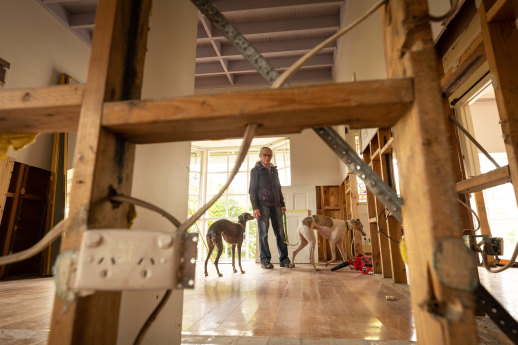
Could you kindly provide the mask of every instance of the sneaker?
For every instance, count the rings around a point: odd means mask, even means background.
[[[261,263],[261,267],[267,269],[273,269],[274,266],[272,264],[268,262],[269,263]]]
[[[291,268],[290,265],[292,263],[288,262],[286,262],[281,264],[280,263],[280,267]]]

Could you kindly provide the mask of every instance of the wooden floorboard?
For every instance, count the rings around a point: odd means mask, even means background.
[[[395,287],[391,281],[378,276],[368,276],[346,268],[333,272],[326,270],[315,272],[307,265],[299,265],[293,270],[277,267],[272,270],[265,270],[253,263],[244,263],[245,275],[231,273],[231,265],[221,265],[220,269],[225,277],[217,278],[214,267],[209,264],[209,278],[204,278],[202,267],[198,265],[195,290],[185,290],[182,344],[318,344],[397,345],[410,344],[416,341],[408,291],[403,284]],[[54,286],[51,278],[0,281],[0,345],[47,344]],[[511,269],[499,274],[489,274],[479,267],[480,278],[485,287],[518,319],[518,300],[512,287],[518,286],[518,269]],[[500,345],[485,326],[480,331],[480,344]],[[394,296],[396,301],[387,301],[386,296]]]

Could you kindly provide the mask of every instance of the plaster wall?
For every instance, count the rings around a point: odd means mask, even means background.
[[[67,30],[53,17],[49,14],[35,1],[3,0],[1,4],[0,17],[0,57],[10,63],[10,68],[7,72],[6,83],[2,88],[33,88],[58,84],[59,73],[64,72],[72,76],[82,83],[86,81],[90,49]],[[37,136],[36,142],[18,152],[9,151],[8,155],[19,162],[49,170],[52,151],[52,134],[46,134]]]

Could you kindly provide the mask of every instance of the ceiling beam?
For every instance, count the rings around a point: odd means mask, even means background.
[[[195,76],[224,74],[224,72],[221,68],[219,62],[211,62],[207,63],[197,63],[195,69]],[[333,66],[334,62],[334,57],[332,53],[325,54],[321,54],[314,57],[305,64],[302,68],[327,67]],[[239,60],[237,61],[230,61],[228,64],[228,73],[255,73],[256,71],[247,60]],[[283,70],[287,68],[297,61],[301,56],[290,56],[286,57],[282,57],[278,57],[270,58],[269,61],[272,66],[278,70]]]
[[[95,11],[93,12],[81,13],[77,14],[73,14],[69,15],[69,24],[72,29],[84,28],[93,29],[95,25],[95,21],[96,13]]]
[[[288,18],[280,20],[274,20],[258,22],[248,22],[235,24],[235,26],[245,37],[258,39],[261,38],[282,37],[282,33],[292,34],[298,32],[316,32],[321,30],[325,30],[334,32],[339,29],[339,16],[335,15],[330,15],[326,16]],[[223,35],[216,27],[212,34],[214,39],[224,39]],[[206,42],[210,39],[206,37],[199,37],[197,43]],[[198,28],[198,33],[200,33],[202,29]]]
[[[300,7],[301,6],[323,6],[331,4],[337,5],[341,5],[344,1],[314,0],[263,0],[259,1],[255,0],[215,0],[214,4],[221,12],[225,13],[235,11],[246,11],[269,8],[274,8],[282,6]]]
[[[300,55],[304,54],[326,39],[327,37],[322,38],[318,37],[317,38],[297,39],[290,39],[270,41],[260,42],[252,42],[253,46],[266,57]],[[216,56],[208,44],[198,44],[196,54],[196,62],[206,62],[215,60]],[[234,60],[239,60],[244,59],[237,49],[232,45],[226,41],[221,41],[221,53],[222,57]],[[336,44],[333,44],[323,49],[323,52],[334,52]]]

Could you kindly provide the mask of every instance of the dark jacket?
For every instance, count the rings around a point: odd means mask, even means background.
[[[271,165],[269,171],[259,160],[251,171],[250,186],[249,192],[253,210],[258,209],[260,205],[284,207],[285,205],[277,170],[275,166]]]

